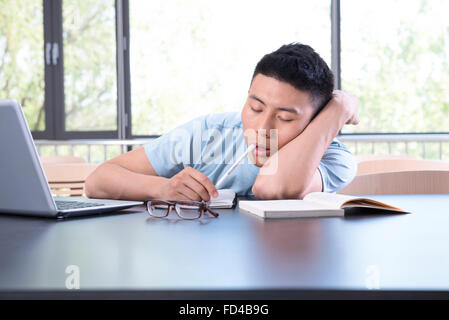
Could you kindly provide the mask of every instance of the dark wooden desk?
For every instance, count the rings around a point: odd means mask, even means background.
[[[151,218],[139,207],[124,213],[54,221],[48,219],[0,215],[0,298],[150,298],[154,299],[237,298],[294,298],[449,297],[449,195],[390,195],[371,197],[410,210],[413,214],[395,215],[356,214],[340,218],[307,218],[276,220],[264,220],[236,209],[220,210],[220,217],[193,221],[178,220],[174,214],[168,219]],[[66,289],[66,268],[70,265],[78,265],[80,273],[80,289]]]

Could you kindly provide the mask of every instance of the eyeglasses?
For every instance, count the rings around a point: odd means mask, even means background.
[[[211,210],[206,202],[202,201],[168,201],[155,199],[153,200],[149,200],[146,205],[148,213],[153,217],[158,218],[163,218],[168,216],[173,208],[174,208],[177,215],[181,218],[187,220],[191,220],[200,219],[205,211],[210,214],[215,218],[219,216],[219,214]]]

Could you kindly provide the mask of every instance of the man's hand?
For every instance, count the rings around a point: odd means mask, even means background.
[[[350,124],[355,125],[359,124],[358,107],[358,100],[357,96],[351,94],[340,90],[334,90],[333,97],[329,102],[327,106],[334,108],[338,108],[341,110],[341,114],[344,118],[344,124]]]
[[[159,198],[166,200],[180,200],[209,201],[212,196],[214,197],[218,196],[217,190],[213,184],[207,176],[191,167],[187,167],[171,178],[166,180],[165,184],[162,184],[159,193]]]

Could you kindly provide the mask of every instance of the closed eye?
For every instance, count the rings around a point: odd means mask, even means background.
[[[263,111],[264,110],[253,108],[255,107],[250,106],[251,110],[257,113],[259,113]]]
[[[278,117],[278,119],[284,122],[290,122],[294,120],[295,119],[285,119],[281,117]]]

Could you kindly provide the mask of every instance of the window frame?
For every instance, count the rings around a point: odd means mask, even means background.
[[[45,131],[33,131],[31,132],[34,139],[62,140],[77,139],[115,139],[119,138],[118,113],[117,116],[117,130],[99,131],[68,131],[65,127],[65,109],[64,86],[64,56],[63,33],[63,21],[62,10],[63,0],[43,0],[44,34],[44,42],[43,46],[44,54],[44,68],[45,96],[44,100],[45,116]],[[116,22],[117,27],[117,3],[122,0],[115,0]],[[117,36],[116,38],[116,55],[117,53]]]
[[[32,131],[33,139],[61,140],[80,139],[118,139],[123,140],[147,138],[154,138],[161,135],[134,135],[132,131],[132,110],[130,74],[130,51],[129,0],[115,0],[116,50],[117,103],[117,130],[109,131],[66,131],[65,126],[64,72],[63,22],[62,10],[64,0],[42,0],[43,6],[44,42],[43,46],[44,54],[44,68],[45,96],[44,100],[45,118],[45,131]],[[331,66],[335,79],[335,89],[341,89],[341,31],[340,0],[329,0],[331,5],[330,9],[331,29],[330,39],[331,43]],[[391,135],[435,135],[448,134],[449,132],[415,132],[393,133],[344,133],[340,131],[339,136]],[[59,56],[55,65],[52,58],[46,55],[48,46],[52,48],[50,56],[53,55],[54,45],[59,49]]]

